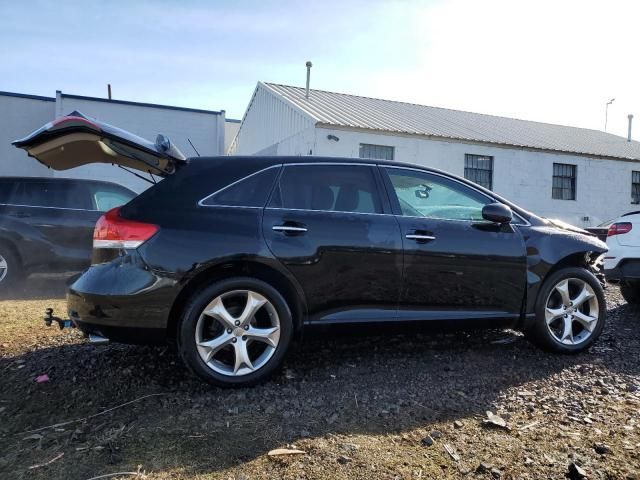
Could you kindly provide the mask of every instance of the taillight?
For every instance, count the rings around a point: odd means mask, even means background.
[[[141,245],[155,234],[158,230],[158,226],[151,224],[124,219],[119,214],[120,207],[108,211],[100,217],[95,226],[93,237],[93,248],[115,248],[135,249]]]
[[[619,223],[615,223],[609,226],[607,237],[610,237],[616,235],[624,234],[630,232],[632,229],[632,223],[628,222],[621,222]]]
[[[80,123],[87,125],[99,131],[101,130],[99,126],[95,123],[86,118],[78,116],[71,115],[67,116],[61,117],[50,122],[50,128],[55,127],[59,128],[63,127],[74,126]]]

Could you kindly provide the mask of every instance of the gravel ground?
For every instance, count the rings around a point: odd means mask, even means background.
[[[598,344],[588,352],[575,357],[544,354],[514,332],[493,330],[478,332],[436,333],[420,330],[375,329],[367,335],[338,328],[308,338],[292,352],[282,372],[264,386],[232,391],[206,387],[184,369],[172,349],[115,345],[97,348],[86,344],[78,332],[42,328],[40,317],[48,305],[63,313],[64,300],[35,297],[25,300],[0,300],[0,478],[35,479],[84,479],[116,472],[140,472],[139,477],[164,479],[345,478],[468,478],[539,479],[543,478],[640,479],[640,331],[637,327],[640,311],[625,304],[616,288],[608,288],[609,322]],[[267,452],[279,448],[300,449],[303,453],[270,457]],[[49,381],[37,384],[36,377],[47,373]],[[75,419],[83,420],[47,428],[41,428]],[[499,416],[486,424],[488,411]]]

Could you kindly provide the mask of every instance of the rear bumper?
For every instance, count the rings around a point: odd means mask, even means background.
[[[135,253],[123,257],[122,260],[92,266],[69,286],[67,294],[68,317],[85,333],[103,336],[112,341],[126,343],[151,344],[165,341],[170,309],[177,294],[176,282],[155,274],[145,265],[140,265]]]
[[[640,280],[640,258],[627,258],[619,261],[614,268],[605,269],[605,276],[608,282],[616,283],[627,280]]]
[[[103,337],[113,342],[121,343],[147,345],[150,344],[164,344],[167,340],[165,329],[140,328],[132,327],[124,327],[93,324],[82,321],[72,316],[71,319],[76,326],[86,335],[90,337],[94,336]],[[101,343],[95,341],[91,343]]]

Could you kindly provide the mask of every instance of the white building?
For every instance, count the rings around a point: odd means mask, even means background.
[[[307,155],[390,159],[438,168],[475,181],[537,214],[558,218],[580,226],[594,226],[632,210],[640,210],[636,204],[640,202],[640,142],[600,131],[528,121],[310,89],[308,99],[303,88],[259,82],[241,124],[240,129],[229,150],[229,154],[288,155]]]
[[[49,169],[27,155],[24,151],[11,146],[12,141],[24,137],[46,123],[77,110],[85,115],[116,126],[153,141],[158,133],[164,133],[187,156],[196,156],[195,148],[202,156],[224,155],[239,126],[238,120],[225,120],[225,111],[213,111],[64,94],[58,90],[55,98],[4,92],[0,92],[0,176],[26,176],[83,178],[107,180],[126,186],[136,191],[149,187],[148,183],[121,169],[108,165],[89,165],[66,171],[58,172]]]

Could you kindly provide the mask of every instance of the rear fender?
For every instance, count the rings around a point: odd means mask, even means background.
[[[274,259],[263,257],[249,256],[245,258],[235,258],[220,259],[214,263],[206,263],[188,273],[180,282],[183,286],[173,303],[169,317],[167,330],[170,337],[174,337],[183,307],[192,294],[204,286],[223,279],[240,276],[248,276],[262,280],[270,284],[281,293],[289,305],[294,321],[296,332],[300,333],[307,314],[307,306],[303,290],[293,276]]]

